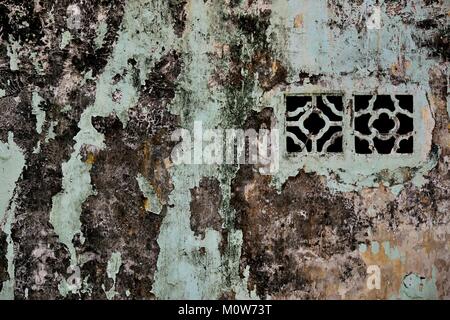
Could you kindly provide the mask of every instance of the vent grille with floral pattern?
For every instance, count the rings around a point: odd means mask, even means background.
[[[344,95],[312,94],[304,94],[300,95],[286,95],[286,147],[288,153],[304,152],[309,153],[342,153],[346,147],[343,143],[346,128],[345,123],[349,126],[347,141],[354,141],[350,151],[359,154],[404,154],[413,153],[413,95],[353,95],[353,103],[345,103]],[[352,112],[346,113],[343,105],[353,106]],[[353,113],[353,122],[344,120],[346,116],[350,117]]]

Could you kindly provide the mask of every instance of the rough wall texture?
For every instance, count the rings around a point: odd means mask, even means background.
[[[450,299],[450,105],[448,101],[449,33],[450,3],[446,0],[358,0],[352,1],[330,0],[144,0],[34,1],[0,0],[0,299],[201,299],[284,298],[325,299]],[[357,92],[415,94],[415,153],[409,157],[370,158],[317,156],[288,158],[282,145],[278,171],[271,175],[262,175],[255,165],[173,165],[171,153],[175,145],[170,136],[178,128],[192,129],[196,120],[206,128],[279,128],[281,145],[284,140],[284,93],[316,93],[340,91],[347,96]],[[381,274],[380,289],[367,287],[368,266],[378,266]]]

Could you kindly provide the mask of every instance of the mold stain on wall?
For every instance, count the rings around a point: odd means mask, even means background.
[[[448,84],[449,31],[448,22],[450,7],[447,1],[234,0],[216,1],[192,0],[118,0],[88,4],[61,1],[5,2],[0,3],[1,38],[0,59],[0,299],[64,298],[71,299],[448,299],[450,295],[449,261],[450,155]],[[285,155],[284,134],[280,134],[279,172],[263,176],[256,165],[174,165],[171,154],[176,144],[170,136],[178,128],[193,130],[195,121],[201,121],[204,129],[285,129],[285,93],[316,93],[337,91],[350,98],[354,93],[377,94],[406,93],[414,95],[416,152],[406,157],[358,157],[347,150],[341,158],[325,154],[295,157]],[[372,290],[366,286],[368,266],[378,265],[381,275],[381,288]],[[351,128],[351,105],[345,105],[346,125]],[[344,150],[352,149],[352,139],[343,141]]]

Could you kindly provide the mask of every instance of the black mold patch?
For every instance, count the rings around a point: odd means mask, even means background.
[[[190,210],[191,214],[190,221],[190,225],[195,235],[200,235],[204,238],[206,229],[210,228],[219,232],[221,231],[222,219],[219,213],[222,200],[222,196],[219,182],[217,179],[203,178],[200,182],[199,187],[190,190],[192,199],[190,205]]]
[[[159,250],[157,240],[162,219],[165,213],[169,195],[173,188],[166,164],[174,144],[170,139],[170,134],[175,128],[177,118],[169,113],[165,107],[173,99],[177,76],[181,70],[179,55],[175,52],[171,52],[158,62],[148,76],[145,84],[139,88],[140,94],[138,105],[130,109],[128,113],[129,118],[125,128],[116,116],[102,117],[94,117],[91,122],[96,130],[105,135],[106,150],[91,152],[87,149],[83,152],[83,159],[92,161],[91,182],[97,194],[90,197],[84,204],[81,218],[82,230],[86,240],[79,250],[81,255],[92,257],[82,268],[82,277],[88,277],[92,290],[85,298],[105,298],[104,286],[108,289],[113,285],[106,272],[107,262],[113,252],[120,252],[124,266],[117,276],[116,283],[117,298],[124,299],[142,298],[153,299],[151,291]],[[136,179],[140,173],[153,188],[163,208],[160,215],[146,211],[144,197]],[[130,59],[129,63],[133,69],[136,62]],[[128,289],[130,293],[129,298],[124,294]]]
[[[33,154],[30,150],[26,158],[26,166],[18,183],[18,194],[16,203],[15,218],[12,231],[12,236],[15,243],[15,267],[16,285],[15,294],[17,298],[23,298],[27,288],[30,299],[55,298],[59,296],[58,284],[62,275],[65,275],[69,264],[67,249],[60,243],[49,222],[49,213],[52,207],[52,197],[61,191],[61,183],[62,179],[61,164],[67,161],[72,151],[73,138],[77,131],[76,125],[68,128],[55,138],[42,145],[40,153]],[[37,282],[36,272],[43,268],[47,276]]]
[[[320,79],[320,78],[324,76],[323,74],[310,74],[306,72],[300,72],[299,75],[299,84],[304,86],[305,80],[308,80],[310,84],[316,85]]]
[[[355,250],[357,242],[355,236],[359,227],[358,218],[353,214],[352,204],[338,195],[332,197],[315,176],[301,173],[296,178],[290,178],[285,184],[280,195],[269,186],[270,178],[256,174],[247,166],[240,169],[233,184],[233,193],[232,204],[238,213],[238,226],[242,229],[244,236],[244,244],[241,264],[250,266],[250,284],[255,286],[260,297],[264,297],[268,294],[288,294],[285,289],[304,291],[310,291],[313,285],[308,280],[308,275],[303,273],[302,266],[299,262],[302,258],[296,255],[302,248],[312,251],[316,255],[328,260],[331,256]],[[250,185],[254,185],[256,189],[252,190],[251,195],[245,195],[244,190]],[[336,236],[339,240],[333,240]]]
[[[36,119],[35,115],[32,114],[30,96],[23,94],[21,96],[23,100],[17,102],[10,97],[7,97],[0,99],[0,106],[2,110],[2,115],[0,118],[0,138],[3,142],[8,140],[8,132],[13,132],[15,142],[19,147],[27,152],[31,153],[38,140],[35,127]]]
[[[7,236],[4,232],[0,231],[0,291],[2,290],[3,286],[3,282],[9,279],[8,268],[7,251],[8,245],[7,240]]]
[[[94,125],[99,131],[105,134],[107,148],[93,155],[94,159],[91,171],[91,181],[97,195],[90,196],[84,204],[81,218],[82,224],[82,231],[86,239],[79,253],[96,258],[82,267],[82,277],[89,277],[89,281],[92,286],[92,291],[89,297],[94,299],[105,298],[105,294],[102,287],[108,279],[106,272],[107,262],[113,252],[121,252],[122,260],[129,266],[126,272],[122,272],[117,275],[117,290],[124,299],[126,290],[130,290],[131,297],[152,298],[151,291],[159,248],[156,241],[158,236],[162,217],[145,211],[143,196],[136,179],[144,164],[148,160],[142,150],[127,146],[124,142],[127,134],[118,118],[113,116],[106,118],[94,118]]]
[[[43,30],[40,15],[35,12],[35,1],[24,1],[26,2],[7,0],[0,4],[0,24],[2,27],[1,34],[1,38],[7,42],[11,36],[14,40],[19,40],[23,42],[28,42],[32,41],[40,44],[43,36]]]
[[[258,15],[247,14],[245,15],[237,15],[232,17],[234,22],[243,33],[246,36],[252,38],[254,43],[266,49],[267,44],[265,31],[266,31],[270,24],[270,19],[271,11],[267,10],[262,12]]]

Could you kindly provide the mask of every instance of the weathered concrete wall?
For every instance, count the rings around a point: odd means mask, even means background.
[[[448,86],[450,2],[443,0],[385,1],[295,0],[200,0],[26,1],[2,0],[0,10],[0,299],[36,299],[49,298],[88,299],[261,298],[356,299],[450,299],[450,151]],[[347,152],[342,158],[331,155],[287,156],[284,144],[285,93],[341,92],[346,98],[355,93],[378,94],[414,94],[415,151],[409,156],[358,157]],[[272,175],[263,175],[255,165],[174,165],[171,154],[176,144],[170,136],[178,128],[192,129],[197,120],[206,128],[274,128],[280,131],[279,169]],[[367,267],[377,265],[381,275],[380,290],[367,287]],[[344,148],[351,149],[352,142],[344,139]]]

